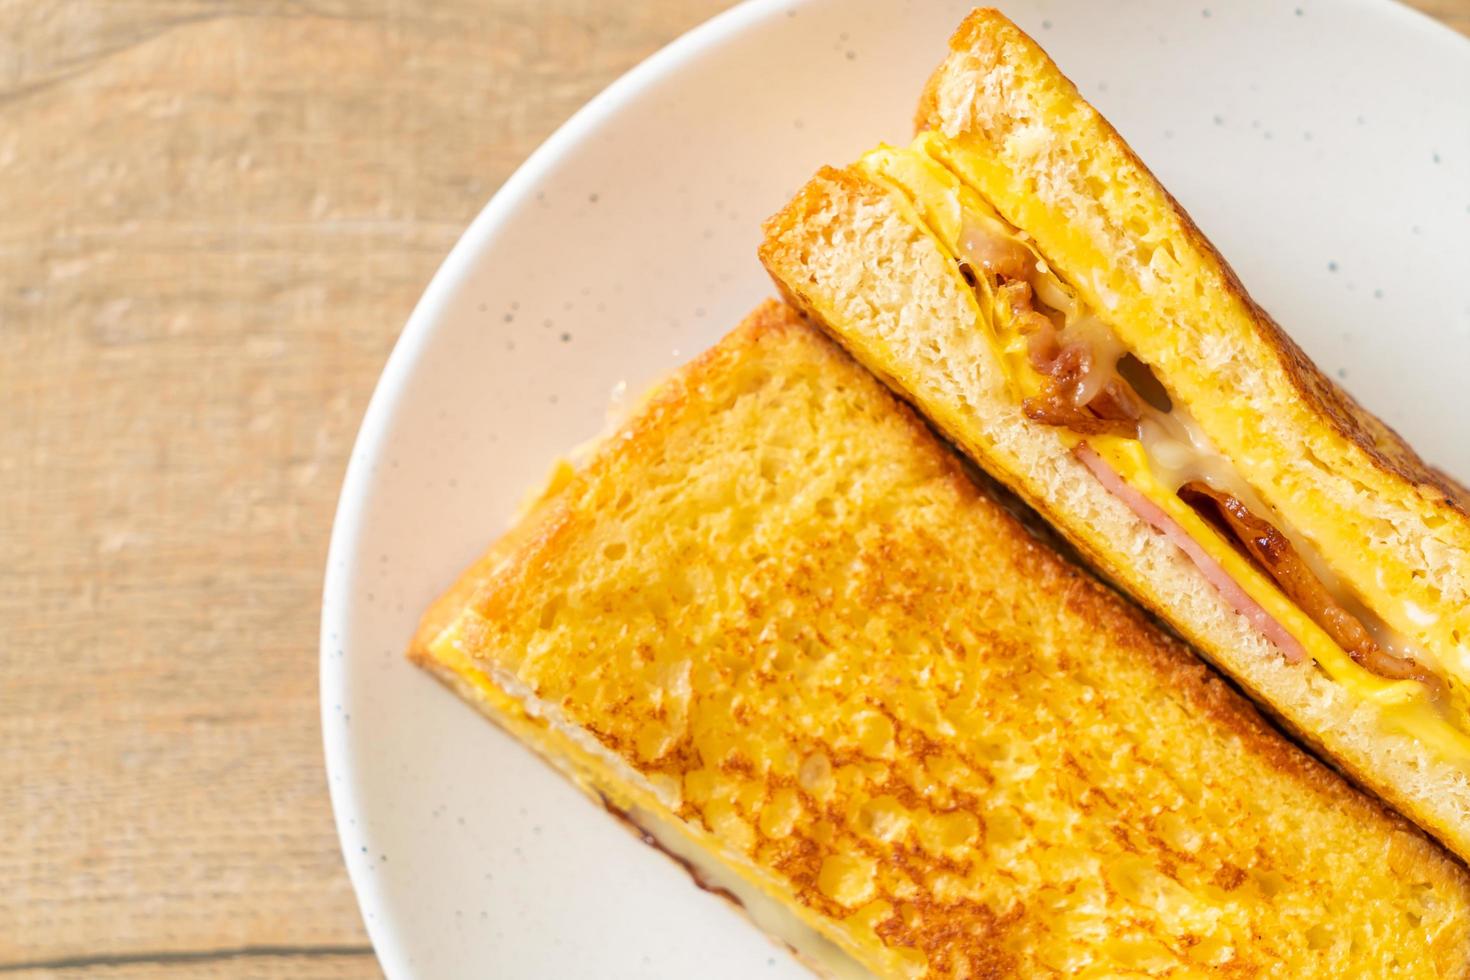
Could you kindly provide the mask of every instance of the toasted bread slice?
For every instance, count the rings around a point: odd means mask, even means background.
[[[410,654],[749,911],[821,970],[834,975],[932,976],[1201,974],[1460,976],[1470,964],[1470,877],[1434,844],[1274,733],[1247,702],[1112,593],[1034,539],[967,476],[958,459],[876,380],[789,309],[772,302],[670,381],[430,612]]]
[[[878,151],[848,170],[823,170],[768,226],[761,257],[783,290],[993,476],[1019,493],[1105,574],[1165,620],[1335,763],[1465,856],[1470,857],[1470,709],[1460,644],[1470,638],[1465,575],[1470,563],[1470,527],[1451,481],[1426,467],[1398,438],[1329,383],[1246,295],[1227,266],[1128,148],[1030,39],[993,10],[969,17],[951,42],[952,52],[928,85],[918,114],[922,133],[912,148]],[[1272,576],[1177,495],[1137,437],[1079,434],[1027,415],[1027,342],[1004,329],[1014,313],[976,270],[963,240],[970,224],[1004,227],[1066,295],[1111,331],[1111,343],[1150,366],[1190,425],[1265,518],[1278,522],[1344,604],[1413,647],[1413,659],[1433,668],[1425,679],[1384,676],[1358,651],[1350,652]]]

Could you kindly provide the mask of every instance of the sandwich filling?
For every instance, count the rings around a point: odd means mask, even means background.
[[[858,167],[895,193],[914,221],[933,235],[971,288],[1018,413],[1035,423],[1055,427],[1078,458],[1108,490],[1183,551],[1227,601],[1292,663],[1310,660],[1357,695],[1380,704],[1389,722],[1451,758],[1470,759],[1470,706],[1462,685],[1430,652],[1387,625],[1324,562],[1308,540],[1252,489],[1147,364],[1138,359],[1032,245],[1025,233],[1009,224],[944,162],[955,149],[931,131],[906,148],[883,147],[866,155]]]

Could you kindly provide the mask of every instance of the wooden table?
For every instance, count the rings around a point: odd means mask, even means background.
[[[324,550],[345,460],[372,386],[411,305],[462,228],[519,161],[578,105],[646,54],[725,5],[725,0],[666,0],[625,5],[584,0],[319,0],[0,0],[0,974],[330,976],[377,973],[339,856],[328,805],[317,720],[316,635]],[[1421,0],[1419,6],[1470,34],[1470,0]]]

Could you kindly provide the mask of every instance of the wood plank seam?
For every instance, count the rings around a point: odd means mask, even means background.
[[[373,950],[370,944],[296,945],[255,945],[207,950],[166,951],[85,955],[6,963],[0,963],[0,973],[13,973],[35,970],[56,970],[101,968],[134,965],[175,965],[269,957],[276,958],[299,958],[373,956]]]

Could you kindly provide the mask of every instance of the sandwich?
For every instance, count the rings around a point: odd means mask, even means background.
[[[1245,290],[1228,265],[1134,153],[1031,38],[994,10],[977,10],[964,21],[922,95],[912,144],[877,148],[846,169],[824,169],[768,224],[760,256],[785,295],[923,414],[978,465],[1029,503],[1102,574],[1162,619],[1311,746],[1468,859],[1470,850],[1470,495],[1323,375]]]
[[[577,467],[563,467],[534,505],[425,615],[410,656],[571,778],[582,789],[826,976],[945,977],[1064,974],[1082,976],[1271,972],[1299,976],[1451,976],[1470,970],[1470,875],[1433,842],[1278,735],[1245,699],[1130,605],[1040,541],[977,483],[963,461],[877,380],[794,311],[770,301],[712,349],[673,375]]]

